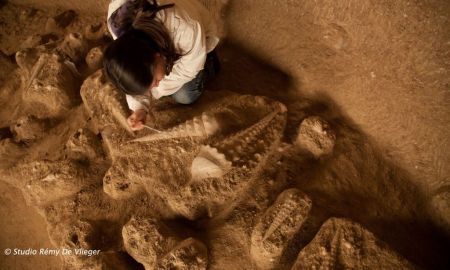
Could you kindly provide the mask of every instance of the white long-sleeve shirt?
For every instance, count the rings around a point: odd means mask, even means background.
[[[156,13],[155,19],[160,20],[168,30],[170,36],[173,40],[176,48],[182,52],[183,56],[179,60],[175,62],[172,70],[170,74],[165,76],[159,83],[158,87],[154,87],[151,91],[153,97],[157,99],[163,96],[171,95],[180,89],[186,83],[192,80],[203,69],[206,59],[206,54],[214,49],[219,41],[216,26],[208,11],[198,0],[161,0],[157,3],[161,5],[175,3],[173,7],[164,9]],[[129,108],[134,111],[141,109],[148,109],[150,102],[148,97],[127,95],[126,98]],[[108,17],[123,4],[128,0],[112,0],[109,6],[108,13]],[[117,38],[110,28],[108,23],[108,27],[114,39]]]

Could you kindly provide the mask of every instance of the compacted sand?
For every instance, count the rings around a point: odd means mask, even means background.
[[[67,2],[17,1],[22,4],[2,3],[0,11],[0,199],[1,256],[0,269],[449,269],[450,225],[449,161],[450,56],[449,4],[445,1],[382,1],[378,3],[366,1],[233,1],[203,0],[204,4],[217,16],[223,38],[218,50],[222,63],[221,73],[209,83],[202,99],[193,106],[176,105],[169,97],[153,102],[151,126],[164,132],[147,130],[131,132],[125,123],[129,112],[123,96],[108,81],[101,69],[102,51],[111,40],[104,24],[104,1],[84,7],[102,7],[88,12],[78,4]]]

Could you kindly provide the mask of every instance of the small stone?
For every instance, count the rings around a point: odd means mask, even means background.
[[[88,53],[85,58],[85,61],[90,71],[93,72],[101,68],[102,66],[103,56],[103,52],[101,48],[102,47],[93,47]]]
[[[307,118],[303,120],[300,126],[298,131],[298,135],[294,143],[294,145],[303,150],[305,150],[312,154],[314,157],[319,158],[323,156],[331,154],[333,150],[335,143],[336,136],[335,136],[334,132],[326,121],[321,118],[317,116],[313,116]]]

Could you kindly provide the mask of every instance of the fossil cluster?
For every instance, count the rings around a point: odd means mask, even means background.
[[[324,119],[315,116],[307,117],[298,129],[298,138],[291,145],[283,139],[287,118],[287,109],[283,104],[265,97],[233,94],[213,101],[191,118],[183,118],[183,112],[173,113],[176,117],[155,122],[163,132],[142,131],[137,134],[129,129],[126,120],[129,114],[124,97],[107,79],[99,68],[102,56],[101,31],[99,27],[89,26],[84,33],[70,33],[61,40],[31,47],[17,52],[16,61],[19,67],[11,82],[3,87],[17,87],[14,96],[17,100],[10,122],[11,136],[1,140],[0,150],[7,161],[0,168],[1,179],[21,189],[28,203],[36,207],[47,222],[47,230],[53,244],[60,248],[102,250],[99,256],[64,256],[64,269],[158,269],[218,269],[215,263],[222,259],[221,248],[226,237],[212,237],[232,231],[242,234],[241,258],[249,258],[243,269],[302,269],[369,268],[377,263],[376,258],[382,257],[387,269],[391,264],[408,268],[412,266],[386,247],[369,232],[354,222],[342,219],[331,219],[325,222],[311,243],[301,250],[294,250],[299,257],[285,260],[286,252],[292,252],[293,243],[308,223],[315,202],[305,193],[284,183],[252,211],[242,212],[247,200],[259,198],[256,190],[261,189],[261,180],[267,178],[268,170],[283,169],[279,166],[282,155],[311,155],[315,160],[332,154],[336,136]],[[249,215],[244,223],[236,221],[242,213]],[[183,230],[183,222],[195,225]],[[56,27],[58,23],[49,22],[49,27]],[[12,152],[22,154],[8,155]]]

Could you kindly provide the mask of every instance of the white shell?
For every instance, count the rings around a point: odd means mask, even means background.
[[[196,181],[207,178],[217,178],[221,177],[228,172],[231,168],[231,162],[226,160],[225,156],[217,151],[217,149],[207,146],[202,146],[200,151],[197,157],[193,161],[191,167],[191,174],[192,180]]]

